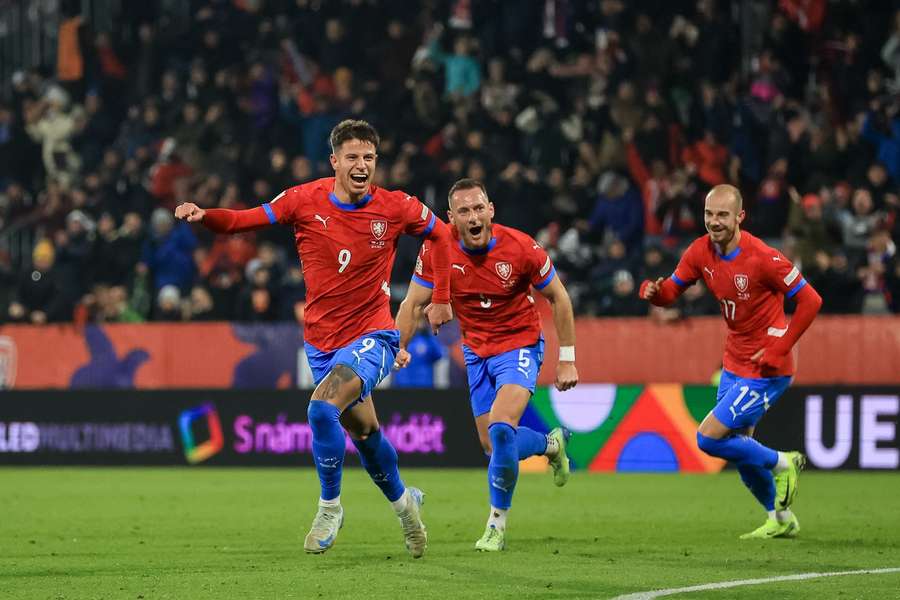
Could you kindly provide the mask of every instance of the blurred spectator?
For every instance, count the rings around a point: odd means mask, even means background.
[[[158,289],[156,305],[153,315],[153,321],[181,321],[183,316],[180,289],[173,284],[167,284]]]
[[[637,296],[634,279],[629,271],[623,269],[615,272],[612,279],[613,285],[611,294],[607,299],[601,313],[605,316],[627,317],[632,316],[644,316],[648,314],[648,303],[642,300]]]
[[[198,242],[192,231],[190,226],[182,222],[175,224],[173,214],[165,208],[159,208],[153,211],[151,218],[151,233],[149,238],[144,244],[139,268],[147,270],[153,276],[154,288],[158,291],[169,284],[179,290],[189,290],[196,271],[192,257],[192,253]]]
[[[431,332],[426,323],[422,323],[408,343],[407,350],[411,356],[411,360],[408,366],[393,373],[392,387],[421,388],[434,388],[434,372],[435,364],[445,356],[445,348]]]
[[[55,259],[55,250],[51,240],[44,239],[36,244],[32,256],[31,268],[20,273],[14,289],[8,311],[10,321],[38,324],[71,320],[72,316],[72,302],[70,294],[54,265]]]
[[[613,172],[607,172],[600,179],[598,186],[599,195],[590,218],[590,230],[595,237],[601,239],[608,232],[624,244],[629,255],[638,250],[643,238],[643,204],[637,191],[629,185],[627,179]]]

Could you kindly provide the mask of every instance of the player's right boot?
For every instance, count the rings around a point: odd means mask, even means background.
[[[424,494],[419,488],[407,487],[409,494],[406,508],[398,515],[404,535],[407,549],[414,558],[422,557],[427,547],[427,533],[426,528],[421,518],[421,507],[424,503]]]
[[[567,483],[570,473],[570,465],[566,450],[567,444],[571,434],[569,430],[561,427],[556,427],[548,435],[548,439],[555,441],[558,451],[554,457],[549,459],[549,463],[552,468],[555,486],[562,487]]]
[[[744,540],[753,539],[772,539],[783,535],[788,531],[791,521],[781,524],[776,519],[769,518],[763,525],[751,532],[740,535],[740,539]]]
[[[794,451],[785,453],[789,463],[788,468],[781,472],[774,475],[776,491],[776,498],[775,509],[779,511],[787,510],[793,503],[798,490],[799,473],[805,466],[806,462],[806,458],[802,453]]]
[[[799,534],[800,530],[800,525],[796,515],[792,513],[790,519],[781,524],[785,527],[785,531],[779,535],[779,537],[794,538]]]
[[[313,521],[311,528],[304,541],[304,550],[308,553],[318,554],[323,553],[333,545],[339,530],[342,526],[343,522],[343,510],[341,506],[328,506],[320,504],[316,515]]]
[[[505,549],[505,530],[496,527],[492,525],[488,525],[481,539],[478,540],[475,545],[476,550],[487,552],[497,552]]]

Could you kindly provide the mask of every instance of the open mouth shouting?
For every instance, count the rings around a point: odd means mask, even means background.
[[[475,225],[469,225],[467,228],[469,234],[472,240],[475,244],[480,245],[482,241],[483,234],[485,229],[483,225],[479,223]]]
[[[350,175],[350,181],[353,187],[359,189],[364,189],[368,184],[368,174],[364,173],[354,173]]]

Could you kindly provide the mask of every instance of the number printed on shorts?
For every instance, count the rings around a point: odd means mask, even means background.
[[[349,249],[344,248],[339,251],[338,256],[338,260],[339,264],[338,273],[343,273],[346,269],[350,263],[351,259],[351,253]]]
[[[526,378],[530,375],[528,371],[531,364],[531,358],[529,357],[530,353],[529,349],[524,348],[519,350],[518,365],[517,370],[521,372]]]
[[[366,352],[370,350],[375,347],[376,341],[372,338],[364,338],[362,341],[362,349],[358,350],[353,350],[352,353],[357,360],[357,364],[361,362],[361,354]]]

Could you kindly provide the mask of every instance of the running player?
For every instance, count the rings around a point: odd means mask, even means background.
[[[405,486],[399,475],[396,451],[381,432],[371,397],[372,389],[389,373],[400,342],[390,311],[388,282],[400,233],[423,236],[432,241],[436,277],[434,302],[428,313],[433,331],[453,317],[449,304],[449,229],[423,204],[406,193],[381,189],[371,183],[376,167],[379,138],[374,128],[364,121],[345,120],[331,130],[331,163],[336,175],[284,190],[270,202],[249,210],[203,209],[189,202],[176,208],[176,217],[203,224],[217,233],[238,233],[278,223],[292,225],[307,287],[304,335],[307,357],[317,385],[307,409],[313,438],[312,449],[321,486],[319,508],[303,546],[307,553],[322,553],[332,546],[343,521],[340,492],[345,447],[344,426],[358,449],[363,466],[393,506],[401,522],[407,547],[415,558],[422,556],[426,547],[426,531],[420,515],[423,492]]]
[[[480,441],[490,460],[488,469],[490,513],[483,537],[476,542],[476,550],[499,551],[505,548],[506,521],[517,479],[519,460],[534,455],[546,455],[552,466],[556,485],[563,486],[569,477],[569,465],[566,453],[567,432],[557,427],[547,435],[517,425],[534,390],[543,358],[544,344],[540,319],[529,290],[534,287],[551,301],[554,322],[561,346],[555,387],[562,391],[575,387],[578,377],[575,362],[575,335],[572,305],[547,253],[529,236],[517,230],[492,223],[494,208],[482,183],[471,179],[462,179],[454,184],[449,193],[449,218],[455,243],[450,249],[452,303],[461,325],[471,404]],[[411,359],[405,348],[414,332],[421,310],[430,315],[435,285],[435,256],[432,243],[424,242],[408,293],[398,312],[397,324],[401,337],[396,367],[404,367]]]
[[[739,227],[745,217],[740,191],[731,185],[718,185],[710,191],[705,200],[705,225],[708,233],[688,246],[671,278],[643,281],[639,296],[658,306],[668,306],[689,286],[701,279],[719,301],[728,329],[722,375],[717,394],[717,404],[700,425],[697,436],[699,448],[708,454],[734,462],[744,483],[767,512],[767,521],[753,532],[742,535],[741,539],[791,537],[799,533],[799,522],[790,509],[797,492],[799,472],[805,464],[805,457],[798,452],[779,452],[762,445],[751,437],[756,424],[790,385],[795,368],[792,348],[814,319],[822,303],[819,295],[785,256]],[[797,302],[795,314],[788,325],[783,308],[785,295]]]

